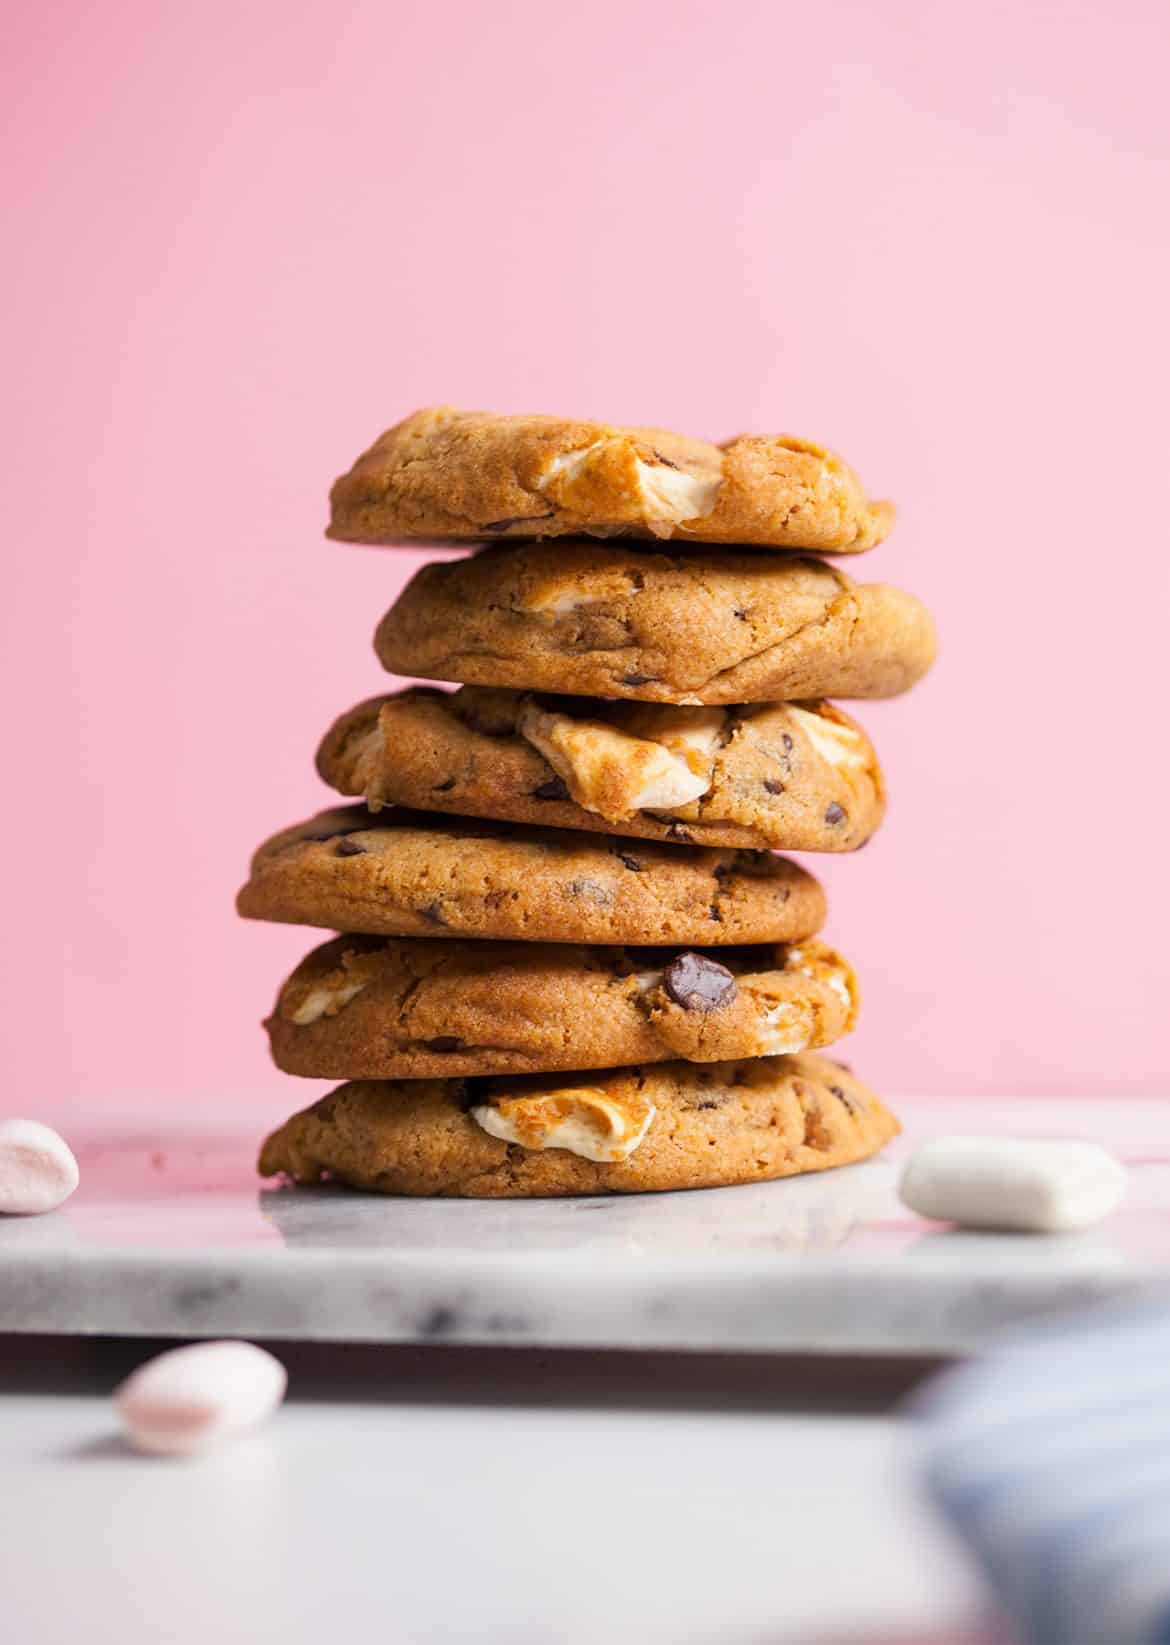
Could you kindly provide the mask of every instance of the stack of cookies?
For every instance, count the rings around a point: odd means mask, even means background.
[[[455,687],[411,686],[353,707],[326,732],[316,760],[324,781],[354,802],[287,829],[260,847],[238,904],[242,915],[342,932],[311,951],[284,984],[267,1025],[276,1065],[292,1074],[346,1082],[279,1128],[262,1147],[260,1172],[408,1195],[517,1196],[671,1189],[753,1182],[845,1164],[871,1155],[899,1129],[889,1111],[840,1063],[818,1053],[852,1028],[859,996],[849,963],[820,938],[826,899],[812,874],[774,851],[853,851],[879,827],[884,805],[881,771],[865,731],[827,697],[884,698],[908,690],[932,663],[931,617],[915,598],[887,585],[857,583],[819,555],[852,555],[878,544],[893,522],[891,505],[871,502],[838,457],[792,437],[744,436],[719,447],[663,431],[439,409],[419,413],[385,433],[333,487],[331,537],[364,544],[466,543],[478,551],[422,568],[381,621],[374,644],[387,670]]]

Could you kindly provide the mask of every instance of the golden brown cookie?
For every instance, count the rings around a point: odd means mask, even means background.
[[[820,851],[856,850],[874,833],[884,812],[882,780],[874,749],[858,725],[830,703],[815,702],[699,708],[541,696],[465,685],[454,694],[420,687],[361,704],[337,720],[318,750],[317,767],[324,780],[343,794],[363,796],[374,809],[387,804],[707,846]]]
[[[284,1174],[301,1184],[330,1179],[379,1193],[494,1198],[672,1190],[751,1183],[846,1165],[873,1156],[901,1127],[877,1097],[840,1065],[822,1056],[798,1055],[717,1064],[660,1064],[571,1077],[346,1084],[289,1120],[264,1143],[258,1166],[262,1176]]]
[[[726,704],[824,697],[885,698],[906,691],[926,673],[935,655],[935,631],[928,611],[916,598],[888,585],[859,584],[821,560],[762,553],[658,552],[572,539],[562,543],[514,543],[421,568],[382,620],[374,644],[383,666],[403,675],[476,684],[681,704]]]
[[[707,951],[392,939],[345,935],[312,950],[285,982],[267,1026],[274,1060],[283,1071],[314,1078],[407,1079],[585,1069],[665,1060],[712,1061],[797,1052],[833,1043],[853,1026],[858,1000],[856,980],[846,960],[820,941]]]
[[[246,917],[380,935],[465,937],[548,942],[709,945],[800,940],[814,935],[824,921],[824,894],[815,879],[792,862],[766,852],[707,849],[684,851],[670,845],[601,840],[576,832],[467,820],[389,808],[372,815],[364,806],[328,810],[271,838],[259,848],[236,907]]]
[[[858,479],[839,457],[810,442],[783,435],[742,435],[720,446],[663,431],[544,416],[505,416],[440,407],[417,412],[385,432],[332,487],[330,537],[379,545],[421,538],[466,540],[526,536],[616,535],[857,553],[881,541],[893,524],[893,504],[868,501]]]

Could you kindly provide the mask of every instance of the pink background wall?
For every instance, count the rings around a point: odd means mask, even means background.
[[[424,402],[557,410],[723,435],[744,428],[795,430],[837,445],[903,512],[894,539],[857,570],[913,587],[937,609],[945,651],[935,674],[912,698],[862,712],[887,761],[894,802],[885,833],[862,856],[828,864],[835,934],[863,970],[868,1009],[850,1056],[873,1081],[909,1090],[1151,1089],[1166,1084],[1167,584],[1168,18],[1165,4],[695,3],[248,5],[49,4],[26,8],[3,54],[10,146],[0,321],[5,329],[5,748],[9,789],[4,993],[9,1106],[200,1104],[238,1090],[273,1114],[312,1092],[271,1072],[257,1021],[308,935],[235,922],[231,900],[255,841],[327,800],[310,767],[315,740],[338,709],[382,686],[369,635],[417,556],[330,546],[320,538],[327,483],[381,427]]]

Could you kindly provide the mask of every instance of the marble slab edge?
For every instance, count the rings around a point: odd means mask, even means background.
[[[713,1262],[708,1258],[640,1258],[636,1264],[535,1255],[494,1257],[351,1253],[343,1266],[328,1252],[301,1252],[292,1264],[281,1253],[104,1252],[9,1254],[0,1277],[0,1332],[203,1337],[224,1335],[313,1341],[795,1353],[953,1355],[979,1349],[998,1331],[1022,1320],[1139,1291],[1155,1278],[1138,1270],[1053,1271],[1026,1264],[981,1276],[927,1269],[909,1273],[904,1264],[772,1256]]]

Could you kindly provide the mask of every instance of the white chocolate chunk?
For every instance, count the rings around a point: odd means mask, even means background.
[[[718,477],[705,478],[665,465],[647,464],[638,459],[635,465],[648,523],[656,522],[680,523],[711,514],[721,482]]]
[[[0,1122],[0,1214],[35,1215],[55,1210],[75,1191],[79,1182],[79,1169],[73,1153],[58,1133],[42,1123],[27,1119],[15,1118]]]
[[[543,1092],[528,1096],[506,1097],[471,1109],[472,1118],[491,1136],[536,1151],[558,1147],[597,1163],[614,1163],[630,1156],[642,1142],[657,1111],[646,1098],[633,1098],[624,1105],[600,1089],[583,1087]]]
[[[143,1451],[170,1454],[192,1454],[253,1428],[273,1414],[286,1393],[287,1375],[282,1364],[270,1353],[248,1342],[223,1340],[196,1344],[165,1352],[136,1369],[114,1393],[115,1409],[133,1444]]]
[[[905,1168],[898,1190],[905,1205],[923,1217],[975,1227],[1041,1232],[1060,1232],[1084,1228],[1106,1217],[1123,1199],[1126,1188],[1126,1168],[1113,1156],[1097,1145],[1074,1141],[1025,1140],[997,1137],[951,1136],[927,1142],[916,1151]]]
[[[869,762],[864,742],[859,733],[849,726],[823,715],[790,704],[788,711],[790,716],[805,733],[815,749],[829,763],[838,768],[865,768]]]
[[[321,985],[311,990],[291,1015],[290,1020],[300,1026],[309,1025],[327,1014],[334,1015],[354,998],[366,985],[367,979],[357,979],[340,986],[330,987]]]

